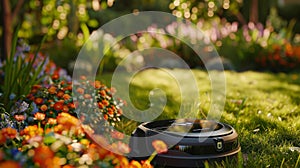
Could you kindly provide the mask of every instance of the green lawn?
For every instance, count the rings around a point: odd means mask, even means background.
[[[238,73],[237,72],[225,72],[226,80],[226,100],[224,109],[222,114],[221,121],[230,124],[237,130],[242,149],[245,167],[300,167],[300,163],[299,152],[290,150],[290,147],[300,147],[300,75],[294,74],[280,74],[252,72]],[[150,106],[148,97],[152,89],[159,88],[165,91],[167,98],[167,104],[163,112],[155,119],[165,119],[183,117],[189,117],[195,115],[199,118],[205,118],[210,107],[210,97],[211,87],[209,77],[206,72],[198,70],[193,70],[199,88],[200,98],[200,108],[196,108],[195,103],[192,101],[183,105],[184,109],[187,113],[178,115],[180,107],[180,91],[178,91],[178,86],[175,79],[164,71],[157,69],[148,69],[137,74],[131,80],[130,91],[131,99],[137,108],[142,109],[146,109]],[[124,118],[118,127],[129,134],[134,130],[139,123]],[[112,74],[104,74],[98,78],[109,86]],[[187,70],[174,69],[173,72],[177,74],[175,78],[184,78]],[[124,75],[124,80],[130,80],[128,76]],[[134,113],[133,110],[127,113]],[[187,82],[185,86],[190,86]]]

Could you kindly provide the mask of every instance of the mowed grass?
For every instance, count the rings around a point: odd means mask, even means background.
[[[300,151],[294,150],[300,147],[300,75],[295,73],[287,74],[281,73],[277,74],[253,72],[246,72],[238,73],[229,71],[225,72],[226,82],[226,97],[225,104],[220,121],[232,125],[238,133],[240,142],[242,148],[243,164],[237,166],[254,167],[300,167]],[[205,118],[210,108],[211,100],[211,84],[209,76],[207,72],[199,70],[192,70],[199,89],[199,96],[200,104],[196,104],[196,101],[190,100],[182,105],[184,113],[178,114],[182,100],[177,80],[183,80],[188,70],[176,69],[167,71],[177,74],[176,79],[165,70],[157,69],[150,69],[140,72],[133,77],[123,75],[124,80],[130,81],[129,93],[131,100],[137,109],[144,110],[152,106],[149,100],[149,95],[153,89],[158,88],[162,89],[165,93],[167,98],[167,103],[161,114],[157,115],[155,119],[168,119],[186,117],[190,117]],[[141,123],[126,118],[125,117],[117,127],[128,135]],[[110,86],[112,74],[105,74],[98,77],[102,82]],[[218,167],[232,167],[232,164],[224,163],[219,163]],[[181,87],[187,87],[190,85],[189,80]],[[132,110],[130,111],[124,111],[124,113],[136,113]],[[217,74],[222,72],[214,72],[211,74]]]

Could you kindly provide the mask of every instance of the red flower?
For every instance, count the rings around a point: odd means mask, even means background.
[[[52,79],[55,80],[59,79],[59,74],[57,72],[52,75]]]
[[[56,102],[53,107],[54,109],[58,111],[63,109],[63,103],[61,102]]]

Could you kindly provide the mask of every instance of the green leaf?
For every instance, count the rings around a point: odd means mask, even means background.
[[[47,144],[51,144],[55,142],[56,140],[55,136],[54,138],[54,133],[50,133],[46,135],[45,135],[44,139],[44,143]]]

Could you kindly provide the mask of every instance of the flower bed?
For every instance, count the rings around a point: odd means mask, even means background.
[[[28,79],[21,80],[34,83],[28,93],[24,92],[16,92],[23,86],[16,86],[14,89],[7,91],[5,86],[7,81],[4,81],[0,91],[0,110],[1,114],[0,121],[0,167],[35,167],[56,168],[61,167],[65,168],[78,167],[151,167],[150,161],[153,157],[147,160],[140,162],[133,160],[128,160],[125,156],[130,150],[127,144],[122,142],[123,134],[111,129],[122,117],[122,107],[125,103],[120,99],[113,98],[114,89],[107,87],[99,81],[90,81],[86,77],[82,76],[80,80],[72,83],[64,70],[58,67],[50,61],[44,62],[38,65],[34,64],[40,59],[45,59],[45,56],[39,54],[38,57],[22,52],[16,52],[16,61],[22,62],[27,65],[17,64],[12,64],[13,60],[11,59],[1,65],[0,71],[4,80],[13,79],[6,76],[12,68],[33,68],[35,65],[38,71],[31,70],[32,74],[39,74],[40,78],[29,75]],[[117,139],[111,144],[107,138],[99,134],[88,125],[91,121],[96,122],[102,126],[102,131],[106,131],[110,133],[110,138]],[[10,105],[6,105],[2,102],[10,101]],[[21,93],[26,93],[26,95],[18,95]]]

